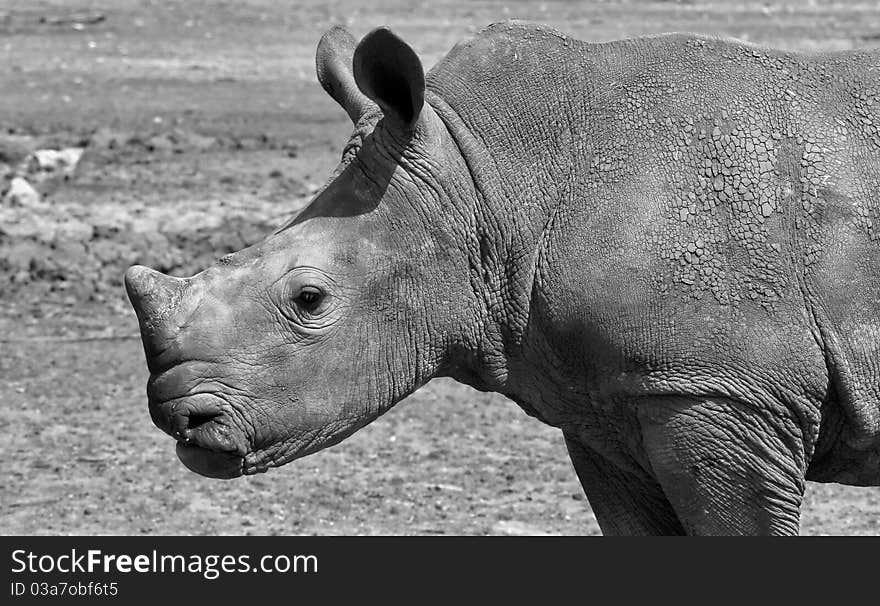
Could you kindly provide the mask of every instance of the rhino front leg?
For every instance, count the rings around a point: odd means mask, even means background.
[[[805,487],[803,445],[798,442],[798,429],[778,419],[762,414],[755,408],[727,398],[700,399],[687,397],[667,397],[639,403],[638,413],[646,456],[659,482],[688,534],[754,535],[759,534],[785,535],[798,534],[800,505]]]
[[[576,472],[604,535],[684,535],[684,530],[679,522],[673,509],[658,483],[648,474],[630,469],[624,470],[589,447],[576,434],[565,432],[566,445]]]

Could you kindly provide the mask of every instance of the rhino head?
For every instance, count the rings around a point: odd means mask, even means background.
[[[138,318],[150,376],[147,388],[150,415],[157,426],[175,438],[178,457],[191,470],[210,477],[229,478],[267,470],[341,441],[435,376],[464,373],[469,351],[478,351],[485,305],[475,284],[474,243],[465,233],[474,213],[475,188],[462,155],[443,120],[425,100],[425,75],[415,51],[387,29],[374,30],[357,45],[348,32],[334,27],[319,42],[316,61],[319,81],[355,122],[355,130],[331,181],[299,215],[258,244],[219,259],[213,266],[190,278],[173,278],[142,266],[130,267],[125,276],[126,289]]]

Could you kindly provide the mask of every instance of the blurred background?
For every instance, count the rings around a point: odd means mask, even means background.
[[[134,316],[124,297],[120,279],[125,267],[138,262],[178,275],[192,275],[219,256],[257,241],[301,208],[331,173],[351,128],[345,113],[320,89],[314,74],[314,48],[330,25],[345,24],[357,38],[378,25],[389,25],[414,47],[428,69],[457,42],[493,22],[514,17],[548,23],[573,36],[595,41],[672,31],[690,31],[734,37],[787,49],[822,51],[880,46],[880,2],[595,1],[591,2],[352,1],[188,0],[168,1],[0,0],[0,327],[0,524],[2,534],[598,534],[598,528],[568,460],[560,432],[529,418],[501,396],[481,394],[447,380],[435,381],[341,445],[259,476],[227,482],[208,480],[185,470],[174,454],[173,441],[152,425],[146,406],[146,371]],[[880,489],[809,484],[802,522],[804,534],[880,534]]]

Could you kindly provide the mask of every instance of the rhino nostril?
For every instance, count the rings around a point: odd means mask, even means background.
[[[155,424],[161,429],[181,443],[199,446],[218,451],[236,450],[239,444],[233,440],[236,434],[228,415],[213,395],[203,393],[189,394],[170,399],[158,399],[156,392],[156,385],[152,384],[150,407],[150,413]]]
[[[206,413],[192,413],[188,415],[186,429],[190,430],[194,430],[203,425],[212,421],[222,414],[218,412],[210,412]]]

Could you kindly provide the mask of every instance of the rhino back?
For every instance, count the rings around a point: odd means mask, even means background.
[[[875,450],[880,439],[877,349],[880,338],[880,253],[876,231],[880,226],[878,54],[865,52],[807,55],[763,49],[740,42],[677,34],[599,44],[580,42],[540,25],[499,23],[457,47],[428,74],[430,98],[460,134],[478,188],[513,235],[506,238],[535,269],[520,280],[533,280],[528,329],[559,347],[538,347],[548,380],[570,385],[573,375],[583,379],[578,391],[586,400],[649,393],[727,393],[765,407],[782,406],[798,417],[807,442],[816,443],[820,425],[825,433],[814,460],[825,458],[825,480],[849,474],[848,480],[865,484],[880,473],[877,457],[866,469],[849,463],[851,450]],[[566,405],[540,412],[547,420],[565,422]],[[547,400],[546,394],[534,393],[523,399]]]

